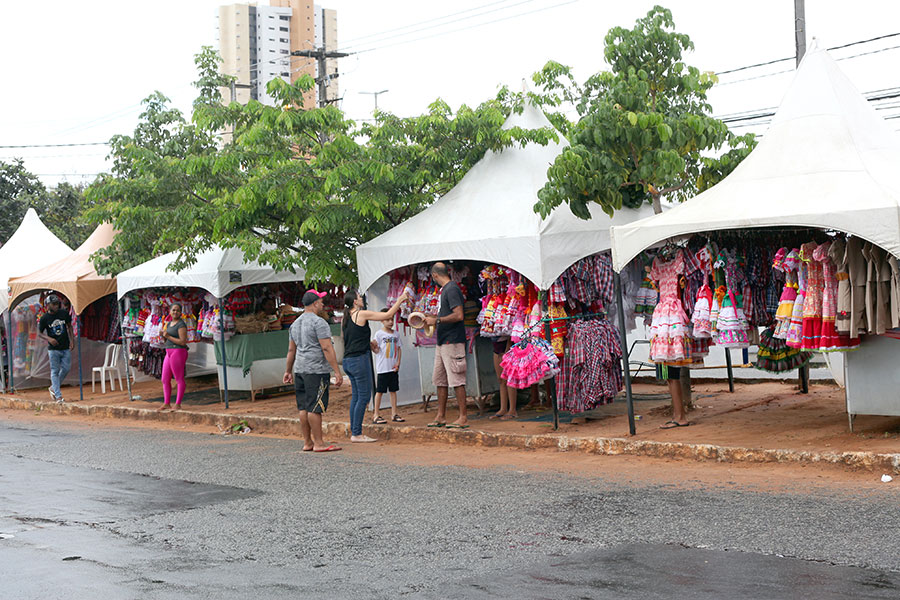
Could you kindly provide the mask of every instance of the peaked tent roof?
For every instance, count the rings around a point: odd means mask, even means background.
[[[511,147],[498,152],[488,151],[454,188],[425,210],[374,239],[357,247],[360,288],[365,291],[381,276],[397,268],[417,263],[446,259],[463,259],[487,261],[513,268],[543,289],[547,289],[558,276],[579,259],[610,247],[608,227],[613,224],[623,224],[653,214],[649,205],[638,210],[622,209],[611,219],[596,205],[591,206],[592,220],[578,219],[567,207],[559,207],[544,220],[532,210],[538,200],[537,193],[547,182],[547,169],[568,144],[560,134],[560,142],[550,142],[547,146],[531,143],[523,147]],[[519,127],[533,129],[552,126],[541,110],[528,103],[521,114],[512,114],[504,124],[504,128]]]
[[[29,208],[17,230],[0,249],[0,314],[7,309],[9,303],[8,282],[9,278],[28,274],[57,261],[70,254],[72,250],[45,226],[34,209]]]
[[[117,276],[118,298],[133,290],[157,287],[198,287],[211,293],[220,299],[239,287],[253,284],[301,281],[304,277],[304,272],[276,271],[255,261],[246,261],[243,252],[237,248],[225,249],[216,246],[198,255],[195,264],[178,273],[167,270],[177,257],[177,251],[156,258],[121,273]]]
[[[642,250],[671,237],[704,231],[775,226],[807,226],[845,231],[869,241],[900,257],[900,191],[896,190],[895,173],[900,161],[900,139],[867,102],[825,50],[816,49],[807,53],[798,68],[794,79],[761,142],[737,168],[717,185],[665,213],[626,225],[611,228],[614,267],[619,271]]]
[[[39,269],[28,275],[9,279],[11,304],[36,291],[47,290],[57,291],[69,299],[76,314],[81,314],[88,305],[98,299],[115,292],[116,288],[116,279],[98,275],[89,257],[98,250],[109,245],[115,237],[115,230],[111,224],[104,224],[97,227],[84,243],[63,259]]]

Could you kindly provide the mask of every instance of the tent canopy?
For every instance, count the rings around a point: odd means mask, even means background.
[[[356,248],[361,290],[366,290],[380,277],[395,269],[413,264],[439,260],[478,260],[500,264],[514,269],[543,289],[547,289],[568,267],[579,259],[610,247],[609,225],[622,224],[653,214],[648,205],[639,210],[622,209],[612,220],[596,205],[591,208],[592,220],[578,219],[566,206],[559,207],[544,220],[532,210],[538,200],[537,193],[547,182],[547,169],[568,144],[560,133],[560,141],[543,146],[531,142],[524,147],[510,147],[498,152],[489,151],[462,179],[453,189],[425,210],[378,237]],[[519,127],[533,129],[552,126],[540,109],[527,103],[522,114],[511,114],[503,128]]]
[[[29,208],[17,230],[0,249],[0,314],[9,306],[8,282],[10,278],[26,275],[58,261],[71,254],[72,250],[45,226],[34,209]]]
[[[116,233],[111,224],[101,224],[83,244],[64,258],[37,270],[28,275],[9,279],[11,304],[18,302],[23,297],[42,290],[51,290],[61,293],[69,299],[76,314],[81,314],[86,307],[98,299],[115,292],[117,283],[113,277],[98,275],[90,259],[92,254],[112,243]]]
[[[893,180],[900,161],[900,140],[841,71],[826,50],[815,49],[806,54],[798,68],[794,79],[761,142],[735,170],[714,187],[660,215],[611,229],[614,269],[620,270],[641,251],[668,238],[706,231],[759,227],[802,226],[839,230],[870,241],[896,256],[900,256],[900,197]]]
[[[119,274],[117,278],[118,297],[122,298],[127,292],[139,289],[159,287],[194,287],[203,289],[221,299],[239,287],[256,284],[303,281],[305,272],[278,271],[254,261],[246,261],[243,252],[236,248],[224,249],[217,246],[213,247],[199,254],[194,264],[180,272],[168,270],[179,254],[175,252],[158,257]]]

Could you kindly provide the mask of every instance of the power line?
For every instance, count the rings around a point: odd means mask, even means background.
[[[581,0],[570,0],[544,7],[489,21],[474,24],[469,26],[447,31],[435,33],[430,35],[394,43],[382,46],[377,46],[362,50],[354,51],[355,54],[365,53],[424,40],[472,29],[540,12],[579,2]]]
[[[102,145],[105,146],[111,144],[108,142],[91,142],[87,143],[76,143],[54,144],[41,144],[19,145],[0,145],[0,149],[12,149],[35,148],[64,147],[91,146],[98,146]]]
[[[382,37],[378,37],[374,40],[370,40],[365,44],[376,44],[398,38],[404,37],[432,29],[443,27],[455,23],[510,9],[521,5],[534,2],[536,0],[521,0],[517,3],[485,11],[477,14],[459,18],[417,29],[401,34]],[[361,44],[348,44],[344,47],[356,47]],[[482,9],[487,7],[478,7]]]
[[[360,40],[372,38],[379,38],[386,34],[423,25],[455,16],[478,10],[499,4],[505,3],[509,0],[502,0],[485,5],[477,6],[472,8],[442,16],[411,24],[395,28],[372,34],[361,36],[347,40],[348,48],[351,42],[356,42]]]

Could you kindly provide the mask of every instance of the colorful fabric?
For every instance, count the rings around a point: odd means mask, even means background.
[[[557,401],[559,409],[575,413],[580,413],[600,405],[610,403],[623,388],[622,354],[618,332],[607,319],[602,320],[574,321],[570,326],[566,341],[566,353],[557,382]]]
[[[650,359],[655,362],[677,362],[689,358],[689,350],[686,346],[689,342],[687,335],[687,318],[680,300],[679,287],[679,277],[684,271],[683,252],[679,251],[672,260],[664,261],[658,257],[653,263],[650,273],[651,278],[658,282],[660,293],[660,301],[654,311],[649,333],[650,339]]]
[[[757,358],[754,367],[760,370],[775,373],[784,373],[806,365],[811,358],[811,354],[789,346],[781,339],[774,337],[774,329],[770,327],[761,332]]]

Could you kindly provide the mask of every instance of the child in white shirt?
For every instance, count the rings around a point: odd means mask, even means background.
[[[383,328],[375,334],[373,349],[376,359],[376,390],[373,419],[373,424],[384,424],[388,423],[379,413],[384,392],[390,392],[391,422],[401,423],[406,421],[397,414],[397,392],[399,388],[399,382],[398,373],[402,356],[400,336],[393,329],[393,320],[382,321]]]

